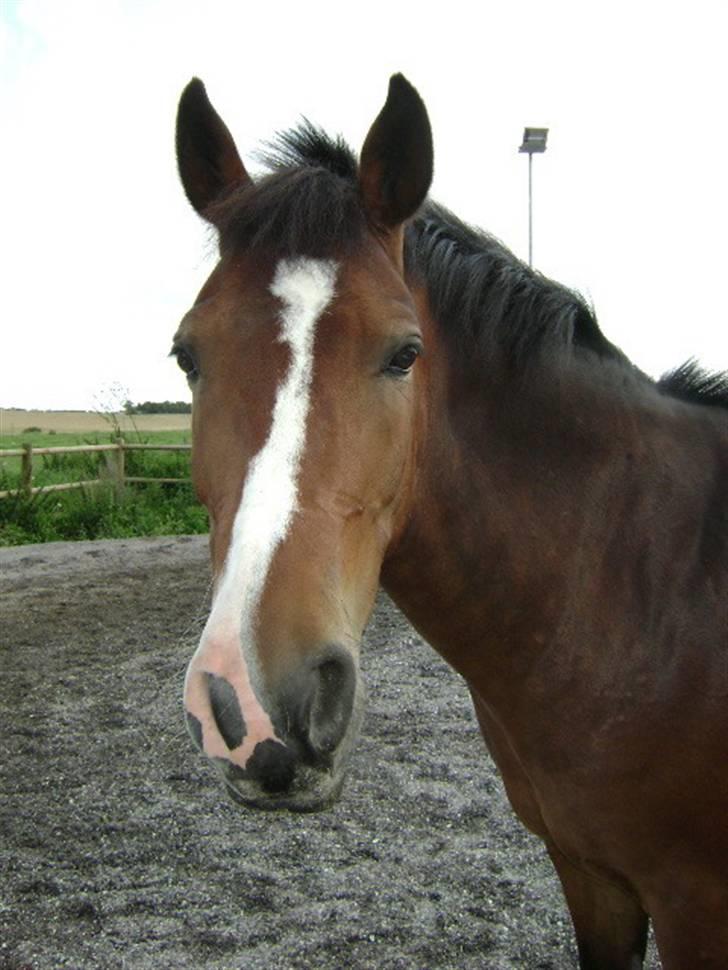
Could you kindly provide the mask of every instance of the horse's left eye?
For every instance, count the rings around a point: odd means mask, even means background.
[[[420,353],[420,348],[414,344],[409,344],[399,350],[390,361],[387,367],[387,371],[396,375],[403,375],[409,372]]]
[[[191,354],[182,347],[174,347],[170,355],[175,357],[179,367],[185,374],[189,380],[193,381],[197,376],[197,366]]]

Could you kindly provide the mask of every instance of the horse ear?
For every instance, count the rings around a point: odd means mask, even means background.
[[[433,150],[431,129],[425,105],[414,87],[399,73],[390,78],[387,100],[367,135],[360,157],[360,187],[366,212],[375,228],[382,230],[393,230],[414,214],[424,200],[431,184],[433,171]]]
[[[206,213],[207,208],[225,190],[250,181],[230,132],[209,101],[204,85],[199,79],[193,78],[182,93],[178,108],[176,128],[176,149],[179,172],[185,192],[192,205],[199,214],[209,219]]]

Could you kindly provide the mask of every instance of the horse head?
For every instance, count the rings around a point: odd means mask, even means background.
[[[359,641],[375,600],[382,564],[405,528],[424,416],[424,332],[411,294],[403,279],[403,227],[426,197],[432,174],[432,142],[426,111],[417,93],[402,76],[394,76],[383,109],[371,127],[358,163],[345,148],[306,124],[286,137],[268,175],[255,179],[247,172],[228,130],[210,103],[201,81],[193,80],[181,95],[177,123],[177,154],[182,183],[191,204],[218,232],[220,260],[177,330],[172,349],[193,391],[193,480],[210,518],[214,590],[211,611],[187,673],[184,700],[188,725],[197,745],[216,763],[233,798],[257,807],[314,810],[336,798],[362,715],[364,693],[358,663]]]

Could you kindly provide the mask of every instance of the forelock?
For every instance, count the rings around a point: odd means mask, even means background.
[[[215,202],[205,214],[219,230],[221,249],[241,247],[281,258],[292,258],[303,255],[315,259],[331,259],[354,250],[363,239],[367,225],[359,194],[357,158],[347,144],[339,137],[333,139],[305,119],[296,128],[280,134],[255,155],[267,170],[266,174],[234,190]]]

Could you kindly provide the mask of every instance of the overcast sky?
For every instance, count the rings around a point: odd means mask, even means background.
[[[247,2],[144,0],[0,0],[0,205],[1,340],[0,407],[90,408],[122,398],[163,400],[187,397],[186,384],[166,356],[175,327],[210,270],[215,247],[179,187],[173,152],[174,119],[179,92],[192,75],[199,75],[247,160],[260,142],[305,115],[359,147],[385,97],[389,74],[402,70],[426,99],[435,136],[436,172],[432,194],[465,219],[491,230],[523,257],[527,257],[527,159],[517,152],[524,125],[550,127],[548,151],[534,160],[534,262],[541,271],[579,289],[593,302],[605,333],[654,376],[694,354],[711,368],[728,368],[728,309],[725,302],[728,159],[726,1],[660,2],[424,2]]]

